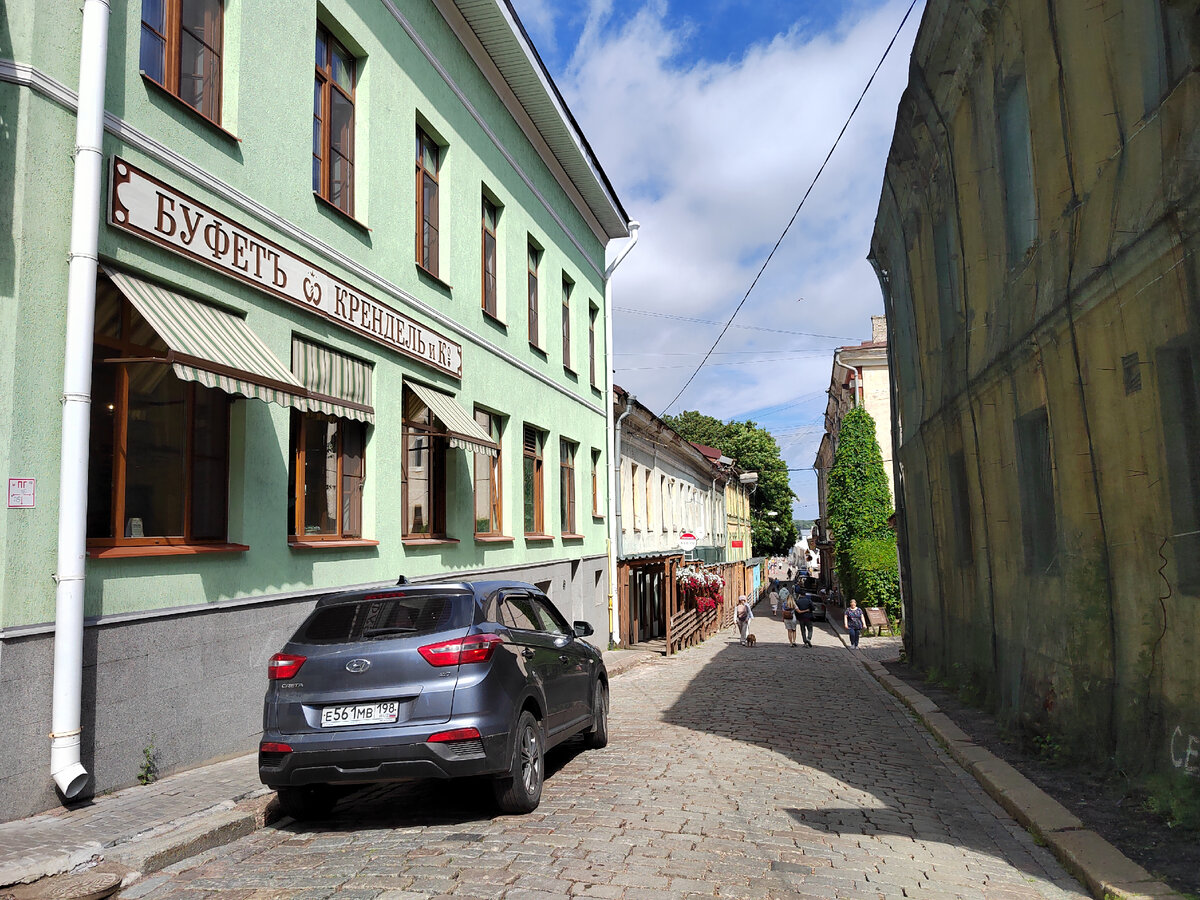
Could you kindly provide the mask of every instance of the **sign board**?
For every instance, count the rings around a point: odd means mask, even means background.
[[[698,542],[696,535],[688,532],[684,532],[680,534],[679,541],[680,548],[685,551],[689,551],[694,550]]]
[[[881,608],[865,608],[865,612],[868,626],[874,626],[889,627],[889,622],[885,610]]]
[[[731,543],[732,548],[741,548],[744,546],[744,542],[741,540],[733,540]]]
[[[8,508],[35,508],[36,479],[30,478],[10,478],[8,484]]]
[[[110,224],[282,299],[456,378],[462,376],[462,350],[459,344],[365,294],[318,267],[115,156],[112,160],[108,217]]]

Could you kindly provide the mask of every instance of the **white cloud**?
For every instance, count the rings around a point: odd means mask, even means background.
[[[647,3],[631,19],[615,24],[608,0],[594,0],[579,44],[558,83],[630,215],[641,221],[641,240],[614,277],[614,305],[724,322],[739,303],[810,183],[908,5],[894,0],[842,22],[834,32],[807,34],[798,26],[723,63],[686,63],[688,32],[670,28],[662,0]],[[820,436],[819,420],[834,346],[870,338],[870,315],[882,313],[882,297],[866,256],[900,92],[907,81],[908,52],[919,16],[915,11],[811,197],[737,319],[736,323],[842,336],[836,340],[787,336],[740,328],[729,329],[718,350],[759,352],[762,365],[705,368],[670,412],[693,408],[721,418],[753,418],[788,436],[780,439],[790,466],[811,466]],[[662,412],[692,371],[645,367],[699,363],[700,357],[661,356],[666,352],[706,352],[720,329],[617,312],[614,319],[618,382],[656,412]],[[815,487],[810,475],[794,472],[793,486],[815,516]],[[754,411],[812,393],[811,400],[770,417],[752,416]],[[775,359],[778,350],[821,348],[821,353],[785,361]],[[522,16],[545,2],[523,3]]]

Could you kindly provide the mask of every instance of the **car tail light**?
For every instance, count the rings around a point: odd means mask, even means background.
[[[442,743],[469,740],[477,740],[481,738],[481,735],[477,728],[469,727],[436,733],[428,738],[426,742],[433,743]]]
[[[305,656],[277,653],[268,662],[268,680],[285,680],[294,677],[306,660]]]
[[[291,746],[285,743],[273,742],[260,742],[260,753],[273,754],[284,754],[293,752]]]
[[[495,648],[504,641],[499,635],[487,633],[474,635],[421,647],[418,651],[430,665],[437,667],[486,662],[490,660]]]

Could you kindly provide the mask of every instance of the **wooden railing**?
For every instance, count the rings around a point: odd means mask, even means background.
[[[751,579],[744,564],[739,561],[705,566],[706,570],[715,572],[723,578],[725,586],[722,595],[715,608],[699,611],[695,599],[685,599],[673,590],[669,592],[666,642],[668,655],[705,641],[724,628],[732,626],[734,622],[734,610],[739,596],[750,592]]]

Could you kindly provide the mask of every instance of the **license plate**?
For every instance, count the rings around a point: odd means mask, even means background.
[[[337,727],[353,725],[395,723],[398,717],[399,701],[384,701],[377,703],[323,707],[321,711],[321,727]]]

